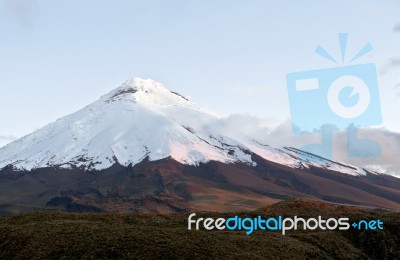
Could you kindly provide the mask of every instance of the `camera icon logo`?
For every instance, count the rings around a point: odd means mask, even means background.
[[[348,136],[348,156],[376,156],[380,154],[380,148],[374,141],[357,139],[357,127],[367,127],[382,124],[382,118],[376,67],[371,63],[367,64],[349,65],[316,70],[289,73],[286,77],[293,130],[295,134],[301,134],[307,132],[322,132],[322,143],[307,145],[306,150],[325,156],[329,159],[332,153],[332,136],[335,129],[342,130],[346,129]],[[345,59],[348,34],[342,33],[338,36],[343,64]],[[318,46],[314,52],[335,63],[339,64],[323,47]],[[372,46],[368,43],[351,59],[350,63],[356,60],[372,50]],[[364,151],[367,143],[372,151]]]
[[[287,75],[287,83],[293,128],[297,133],[305,131],[314,131],[326,125],[333,125],[340,129],[345,129],[353,124],[361,127],[379,125],[382,121],[378,86],[376,72],[375,64],[363,64],[350,66],[292,73]]]

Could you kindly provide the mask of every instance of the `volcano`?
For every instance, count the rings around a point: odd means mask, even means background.
[[[305,198],[321,200],[333,203],[394,210],[400,210],[400,179],[343,163],[333,161],[290,147],[273,147],[248,137],[238,140],[213,128],[221,119],[208,113],[180,94],[171,91],[156,81],[132,78],[91,104],[1,148],[0,153],[0,212],[11,213],[41,210],[92,211],[99,212],[154,212],[159,213],[202,210],[211,211],[232,211],[254,209],[290,198]]]

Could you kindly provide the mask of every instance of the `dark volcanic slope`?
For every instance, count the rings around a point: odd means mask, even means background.
[[[4,168],[0,173],[0,211],[4,213],[15,213],[36,210],[47,210],[54,209],[70,211],[115,212],[156,212],[160,213],[203,210],[210,211],[232,211],[253,209],[289,198],[313,198],[335,203],[393,210],[400,211],[400,179],[385,175],[368,174],[364,176],[353,176],[320,168],[296,169],[269,162],[259,157],[252,156],[257,163],[255,167],[244,164],[225,164],[218,162],[211,162],[197,166],[184,165],[171,159],[150,162],[146,160],[132,167],[123,167],[117,164],[103,171],[86,171],[79,169],[69,170],[53,168],[36,169],[30,172],[15,172],[10,168]]]

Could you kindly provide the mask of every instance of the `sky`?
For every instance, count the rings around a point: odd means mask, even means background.
[[[269,1],[193,1],[162,0],[138,1],[73,0],[65,1],[23,0],[0,0],[0,145],[27,134],[67,114],[74,112],[97,99],[133,76],[153,79],[162,83],[168,88],[184,95],[200,106],[220,116],[227,116],[239,113],[266,119],[273,125],[290,120],[290,114],[286,78],[287,73],[341,66],[319,56],[314,51],[319,44],[329,51],[333,57],[339,58],[338,33],[348,32],[348,53],[353,55],[369,41],[374,49],[355,63],[375,63],[377,68],[383,123],[377,126],[393,132],[400,132],[398,113],[400,106],[400,2],[396,0],[379,1],[357,0],[320,1],[314,0],[292,1],[285,0]]]

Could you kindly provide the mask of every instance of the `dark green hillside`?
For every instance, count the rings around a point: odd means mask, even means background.
[[[278,232],[258,231],[247,237],[243,232],[221,231],[187,231],[187,213],[180,213],[165,215],[83,213],[61,213],[57,212],[39,213],[32,213],[25,215],[0,217],[0,259],[47,259],[51,258],[76,259],[108,259],[123,258],[132,259],[136,258],[143,259],[171,258],[186,259],[199,258],[208,259],[212,258],[251,259],[269,259],[274,258],[291,259],[400,259],[400,215],[396,213],[385,213],[352,208],[311,201],[292,200],[283,202],[252,212],[240,214],[242,216],[254,216],[260,214],[267,216],[277,215],[315,217],[319,215],[333,217],[346,216],[352,218],[379,218],[384,221],[384,231],[289,231],[285,237]],[[196,217],[230,217],[237,213],[201,213]]]

